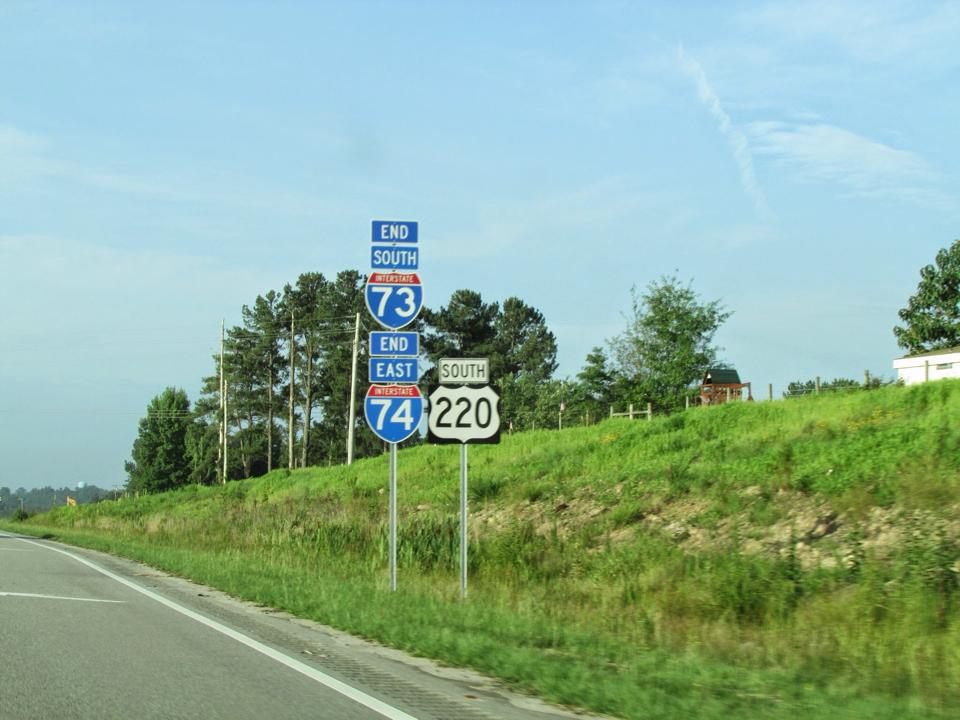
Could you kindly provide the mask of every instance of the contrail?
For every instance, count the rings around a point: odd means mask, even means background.
[[[756,178],[749,145],[745,134],[733,125],[729,116],[723,107],[718,96],[709,82],[702,66],[698,61],[686,54],[681,44],[678,48],[678,58],[682,68],[697,84],[699,99],[718,122],[718,128],[728,141],[739,169],[741,184],[745,192],[753,201],[758,215],[764,220],[772,220],[774,215],[767,204],[765,195]]]

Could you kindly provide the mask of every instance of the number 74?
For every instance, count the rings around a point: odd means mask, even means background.
[[[405,399],[400,402],[398,406],[389,418],[390,423],[402,424],[405,430],[410,430],[414,422],[411,410],[412,407],[410,399]],[[368,401],[376,407],[379,407],[379,411],[376,421],[376,429],[381,431],[393,400],[385,398],[372,398]]]

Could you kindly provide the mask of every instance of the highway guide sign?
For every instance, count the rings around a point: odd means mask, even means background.
[[[370,383],[418,383],[418,363],[416,358],[394,358],[372,357],[368,359],[368,378]]]
[[[421,311],[423,304],[423,293],[421,283],[417,273],[384,273],[374,272],[369,277],[365,291],[365,299],[367,307],[372,316],[384,327],[396,330],[404,327],[413,321]]]
[[[463,443],[479,443],[492,444],[499,443],[500,419],[498,410],[499,396],[490,385],[476,386],[461,385],[453,386],[441,385],[433,390],[429,395],[430,411],[428,417],[428,442],[436,444]]]
[[[374,356],[405,357],[419,357],[419,334],[415,332],[394,332],[372,331],[369,335],[369,355]]]
[[[377,243],[417,243],[418,239],[418,223],[414,221],[386,221],[374,220],[372,223],[372,242]]]
[[[373,432],[382,440],[389,443],[400,443],[415,433],[423,415],[424,401],[417,385],[372,385],[367,392],[364,405],[366,419]]]
[[[440,384],[489,384],[489,358],[441,358],[438,363],[438,375]]]
[[[367,393],[364,403],[364,411],[367,422],[377,437],[390,444],[389,503],[389,558],[391,591],[396,591],[397,567],[397,445],[414,434],[422,421],[425,401],[416,384],[418,376],[419,335],[415,332],[372,332],[370,336],[369,380],[373,383]],[[421,311],[423,304],[423,292],[419,277],[410,270],[418,270],[418,223],[408,221],[383,221],[373,220],[371,236],[371,265],[373,272],[366,283],[365,298],[367,308],[380,325],[389,330],[397,331],[411,323]],[[354,348],[354,374],[356,366],[356,342]]]
[[[371,268],[375,270],[418,270],[418,247],[404,248],[371,246]]]

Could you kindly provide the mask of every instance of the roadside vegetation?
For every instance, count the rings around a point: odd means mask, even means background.
[[[170,492],[51,511],[7,527],[136,558],[246,598],[451,664],[471,666],[555,701],[627,718],[901,718],[957,717],[960,706],[960,380],[696,409],[649,422],[614,419],[587,427],[505,434],[501,445],[470,448],[471,539],[469,599],[458,599],[457,447],[421,446],[402,450],[399,459],[400,538],[399,593],[387,591],[387,458],[374,456],[349,466],[279,471],[222,486],[190,485]]]

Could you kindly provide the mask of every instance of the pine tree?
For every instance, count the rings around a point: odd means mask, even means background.
[[[168,387],[162,393],[151,400],[145,417],[140,420],[137,437],[134,442],[131,454],[132,460],[125,463],[125,468],[128,474],[127,488],[132,491],[147,492],[157,492],[188,484],[192,467],[187,447],[187,435],[192,419],[189,400],[183,390]]]

